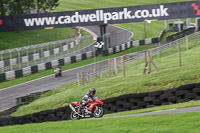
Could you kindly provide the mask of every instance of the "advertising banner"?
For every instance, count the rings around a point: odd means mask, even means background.
[[[86,26],[98,25],[111,24],[125,23],[136,22],[142,22],[145,20],[150,20],[154,19],[161,20],[177,19],[186,18],[194,18],[200,16],[200,1],[191,1],[187,2],[168,3],[162,4],[145,5],[135,6],[124,7],[106,8],[101,9],[81,10],[75,11],[55,12],[49,13],[33,14],[10,16],[0,17],[0,32],[11,31],[29,30],[38,29],[45,29],[43,28],[51,29],[52,27],[57,28],[65,27]]]

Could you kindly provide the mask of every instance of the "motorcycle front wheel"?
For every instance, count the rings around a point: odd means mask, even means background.
[[[97,118],[101,118],[104,114],[104,112],[103,107],[99,106],[96,106],[94,112],[94,117]]]
[[[76,120],[80,119],[80,117],[76,112],[72,111],[70,115],[71,120]]]

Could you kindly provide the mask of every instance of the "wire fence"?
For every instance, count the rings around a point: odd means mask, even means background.
[[[91,35],[87,36],[79,36],[75,38],[45,43],[18,48],[0,51],[0,65],[1,73],[12,70],[15,70],[20,69],[24,67],[31,66],[42,63],[46,63],[50,60],[61,58],[68,56],[74,56],[78,53],[83,53],[93,49],[89,47],[94,41]]]
[[[182,38],[169,43],[164,44],[155,48],[148,50],[141,51],[129,54],[123,56],[110,59],[106,60],[107,63],[102,64],[101,62],[96,64],[95,68],[89,72],[85,71],[84,73],[84,71],[77,73],[77,78],[78,84],[79,86],[83,85],[87,83],[94,82],[99,79],[102,79],[102,77],[106,78],[114,76],[120,74],[124,77],[126,77],[127,73],[126,73],[129,69],[133,69],[133,65],[134,66],[147,63],[149,65],[143,67],[141,70],[141,75],[143,72],[146,68],[148,73],[152,72],[150,71],[151,67],[153,60],[157,59],[161,59],[161,62],[168,62],[168,60],[173,58],[175,60],[171,67],[180,67],[184,66],[182,62],[181,56],[181,52],[186,51],[200,44],[200,32],[196,32],[192,34]],[[162,69],[158,63],[158,68],[155,63],[154,65],[152,66],[157,67],[158,71]],[[150,55],[147,54],[147,51],[149,51]],[[166,58],[160,58],[162,57],[168,57]],[[198,53],[193,53],[196,54],[200,54]],[[102,76],[102,75],[106,75],[107,76]],[[169,55],[174,55],[172,56]]]

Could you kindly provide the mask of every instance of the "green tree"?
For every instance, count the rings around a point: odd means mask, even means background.
[[[8,3],[12,0],[0,0],[0,16],[5,16],[7,12],[8,8]]]
[[[13,1],[9,2],[9,15],[25,14],[26,14],[30,13],[31,9],[34,9],[35,7],[35,5],[34,0],[11,0]]]
[[[59,0],[36,0],[37,10],[38,14],[40,11],[40,10],[50,12],[50,11],[55,9],[59,4]]]
[[[50,12],[50,11],[55,9],[59,4],[59,0],[0,0],[0,16],[10,15],[25,14],[29,14],[33,9],[37,9],[37,11],[39,14],[41,10],[42,11]]]

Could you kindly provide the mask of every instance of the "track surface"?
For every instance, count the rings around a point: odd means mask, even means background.
[[[128,115],[122,115],[118,116],[104,117],[100,119],[103,119],[112,118],[127,117],[138,116],[149,115],[164,114],[170,114],[179,113],[194,112],[200,112],[200,106],[196,106],[198,107],[191,107],[185,108],[175,109],[163,110],[151,112],[145,113],[132,114]]]
[[[102,70],[107,68],[107,61],[103,61],[101,62],[94,64],[96,65],[92,64],[73,69],[63,72],[63,77],[54,78],[56,77],[53,75],[52,75],[31,81],[20,85],[9,87],[5,89],[0,90],[0,110],[4,110],[12,107],[16,105],[16,98],[21,97],[27,95],[31,94],[29,93],[41,92],[49,90],[55,89],[63,85],[77,80],[77,73],[81,71],[87,72],[91,72],[91,70],[95,69],[95,65],[98,69],[100,65]],[[96,34],[99,35],[99,30],[98,26],[92,26],[88,27],[84,27],[87,28]],[[122,29],[112,26],[108,26],[107,31],[108,32],[117,32],[122,30]],[[130,35],[128,39],[131,37],[131,33],[130,32],[126,34],[128,34]],[[119,41],[120,43],[120,38]]]

